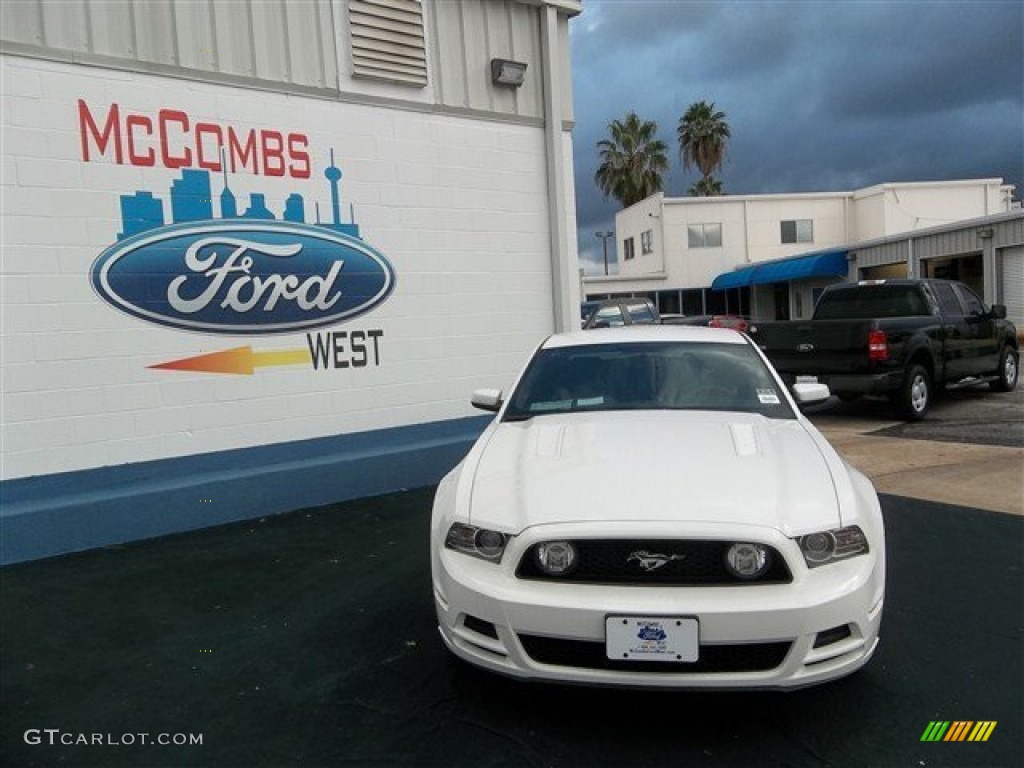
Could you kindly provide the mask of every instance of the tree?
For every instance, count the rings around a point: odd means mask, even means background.
[[[721,196],[723,191],[722,181],[710,175],[702,178],[691,186],[686,193],[691,196]]]
[[[654,121],[641,121],[635,112],[631,112],[622,120],[613,120],[608,126],[610,137],[597,142],[601,163],[593,179],[606,197],[615,197],[625,208],[663,189],[663,175],[668,169],[667,144],[656,138],[657,126]]]
[[[680,119],[677,131],[681,160],[685,170],[696,166],[704,177],[690,189],[704,189],[706,195],[721,194],[721,182],[712,180],[713,171],[721,169],[725,157],[728,140],[732,136],[723,112],[715,110],[715,104],[699,101],[691,105]]]

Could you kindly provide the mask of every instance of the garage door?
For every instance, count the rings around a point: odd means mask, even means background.
[[[1017,325],[1018,329],[1024,328],[1024,246],[1015,246],[1008,248],[1002,249],[1001,268],[1001,290],[1002,302],[1006,305],[1008,317]]]

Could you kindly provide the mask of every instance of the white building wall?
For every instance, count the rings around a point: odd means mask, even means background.
[[[846,232],[843,198],[839,196],[789,197],[774,196],[767,198],[750,200],[747,213],[749,262],[754,263],[776,259],[826,248],[845,242]],[[788,220],[806,220],[813,221],[813,238],[810,242],[790,243],[781,243],[781,222]]]
[[[2,297],[3,420],[0,430],[2,477],[6,479],[288,441],[471,415],[467,394],[478,386],[507,387],[531,349],[552,329],[551,273],[543,132],[539,127],[281,94],[5,55],[0,60],[3,82]],[[259,368],[251,376],[156,370],[151,365],[246,345],[261,351],[307,348],[306,334],[234,337],[185,332],[145,322],[115,309],[92,292],[88,273],[98,254],[115,242],[121,227],[120,196],[146,190],[163,199],[164,216],[170,221],[168,190],[181,170],[114,163],[112,151],[83,160],[77,105],[80,98],[98,115],[117,102],[123,114],[155,115],[161,109],[180,110],[195,122],[305,134],[313,173],[309,179],[235,173],[230,182],[242,210],[250,193],[261,192],[279,219],[287,196],[297,191],[306,199],[306,220],[313,220],[316,200],[326,221],[331,200],[323,172],[331,148],[344,175],[341,184],[343,220],[352,204],[362,237],[392,261],[398,282],[392,297],[370,313],[327,330],[380,330],[379,365],[314,371],[309,364]],[[213,194],[221,192],[220,179],[214,175]]]
[[[747,252],[747,235],[744,224],[743,203],[718,201],[714,198],[708,198],[706,203],[692,206],[666,205],[664,219],[666,232],[665,241],[668,254],[666,258],[671,275],[682,275],[687,286],[699,286],[708,285],[720,271],[718,267],[723,261],[741,263]],[[722,247],[705,247],[693,248],[689,246],[688,227],[692,225],[721,223],[722,237]]]
[[[588,278],[586,289],[595,294],[709,287],[716,276],[746,265],[830,249],[858,242],[1010,210],[1011,189],[999,179],[884,184],[851,192],[808,193],[804,194],[671,198],[658,193],[616,214],[616,232],[620,274],[614,279]],[[722,226],[721,248],[689,248],[687,236],[687,225],[719,222]],[[814,223],[812,242],[781,243],[781,221],[809,219]],[[640,234],[653,225],[655,230],[655,252],[645,256],[640,254]],[[633,237],[638,256],[629,262],[622,259],[623,240]]]
[[[854,192],[853,196],[856,213],[856,226],[852,228],[852,241],[863,241],[993,214],[1010,210],[1010,188],[1002,183],[1001,179],[974,180],[889,184],[879,185]]]
[[[662,211],[662,194],[658,193],[634,205],[624,209],[616,216],[616,233],[623,233],[615,242],[614,249],[610,249],[612,253],[617,253],[619,261],[619,275],[623,277],[640,277],[665,274],[665,254],[670,251],[664,242]],[[652,252],[644,255],[642,245],[642,236],[645,231],[651,231],[654,239]],[[634,257],[627,260],[625,242],[630,236],[633,241]]]

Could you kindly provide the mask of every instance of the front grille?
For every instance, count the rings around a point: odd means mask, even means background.
[[[748,585],[790,583],[792,577],[783,557],[773,547],[767,547],[768,568],[762,576],[754,580],[746,580],[733,575],[726,566],[726,553],[733,542],[712,540],[667,540],[597,539],[591,540],[572,540],[577,552],[577,565],[569,575],[555,577],[544,574],[537,565],[535,557],[536,544],[525,552],[517,569],[517,577],[524,579],[593,584],[698,586],[703,585]],[[646,564],[651,565],[650,555],[659,555],[667,562],[650,570],[645,569],[644,557],[641,553],[647,553]]]
[[[670,674],[694,674],[771,671],[783,664],[792,642],[721,645],[701,645],[697,662],[662,662],[607,659],[605,644],[600,642],[562,639],[520,634],[519,639],[528,656],[536,662],[556,666],[616,671],[650,672]]]

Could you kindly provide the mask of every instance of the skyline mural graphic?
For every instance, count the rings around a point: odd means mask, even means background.
[[[117,237],[119,241],[147,231],[173,224],[215,219],[210,174],[208,170],[183,169],[180,177],[172,182],[170,190],[171,222],[165,220],[163,199],[148,191],[138,190],[132,195],[121,195],[120,200],[122,230]],[[223,188],[219,196],[220,220],[273,220],[277,218],[266,204],[266,194],[257,192],[250,193],[248,209],[239,215],[237,199],[230,188],[227,167],[222,149]],[[343,172],[335,165],[333,147],[330,151],[330,165],[324,168],[324,175],[329,184],[331,196],[331,222],[320,221],[319,203],[315,204],[316,220],[313,225],[362,239],[350,204],[350,223],[341,222],[341,207],[340,184]],[[286,200],[281,219],[288,222],[306,223],[304,198],[299,193],[291,193]]]

